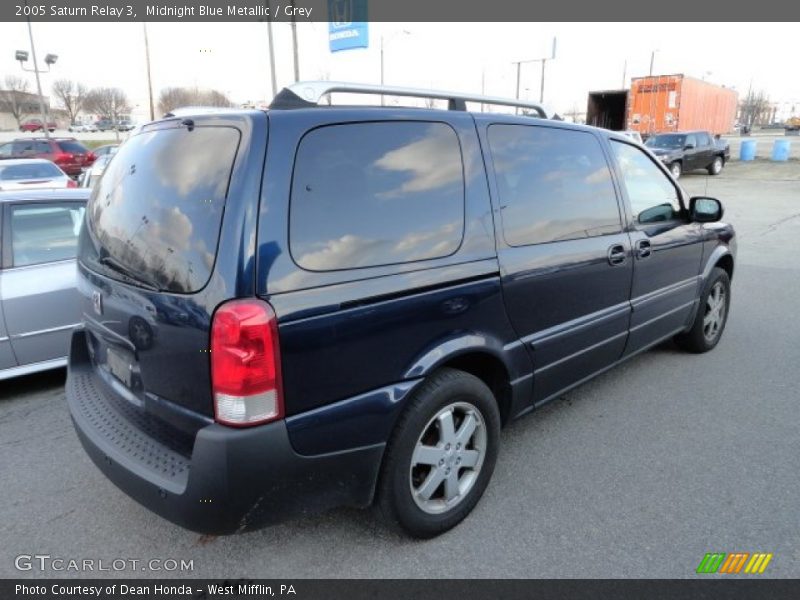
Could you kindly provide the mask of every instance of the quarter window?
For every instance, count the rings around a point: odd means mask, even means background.
[[[504,236],[508,244],[517,246],[592,237],[616,233],[621,230],[619,211],[610,171],[598,140],[590,133],[565,129],[522,125],[494,124],[489,129],[489,139],[501,206]]]
[[[70,259],[76,257],[77,240],[84,214],[84,206],[74,204],[38,204],[32,205],[16,205],[11,207],[11,241],[13,266],[18,267]]]
[[[311,131],[299,142],[292,183],[290,218],[290,249],[296,263],[307,270],[322,271],[358,268],[439,258],[453,254],[461,244],[464,225],[464,179],[461,151],[455,131],[447,124],[430,122],[376,122],[326,126]]]
[[[648,224],[672,220],[680,217],[681,207],[677,189],[668,178],[641,149],[612,139],[611,144],[621,171],[635,222],[642,224]]]

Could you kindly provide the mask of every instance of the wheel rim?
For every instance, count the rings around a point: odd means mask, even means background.
[[[712,288],[707,298],[703,323],[704,338],[709,342],[713,342],[718,336],[725,321],[726,307],[726,292],[722,282],[717,282]]]
[[[412,496],[418,507],[428,514],[438,514],[448,511],[461,502],[474,487],[483,464],[487,447],[487,433],[483,418],[476,407],[466,402],[455,402],[441,409],[426,425],[415,446],[411,461],[409,482]]]
[[[681,169],[680,164],[676,163],[672,165],[671,170],[673,177],[677,178],[681,175]]]
[[[717,174],[721,171],[722,167],[722,162],[720,158],[716,158],[713,164],[713,172]]]

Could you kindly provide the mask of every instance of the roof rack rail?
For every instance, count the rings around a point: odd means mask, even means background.
[[[416,88],[327,81],[305,81],[295,83],[282,89],[275,97],[269,107],[271,109],[286,109],[307,108],[317,106],[322,97],[333,92],[353,93],[439,99],[448,101],[448,110],[466,111],[466,101],[479,103],[531,109],[537,112],[540,117],[545,119],[558,118],[553,111],[549,111],[542,104],[499,97]]]

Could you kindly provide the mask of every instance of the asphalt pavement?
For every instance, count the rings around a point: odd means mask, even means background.
[[[689,355],[668,344],[647,352],[508,426],[502,436],[501,451],[493,480],[473,514],[458,527],[437,539],[419,542],[386,529],[370,511],[339,510],[232,537],[204,537],[178,528],[137,505],[102,476],[81,449],[65,407],[63,371],[0,383],[0,577],[91,576],[98,572],[16,571],[14,561],[19,554],[45,554],[66,559],[170,559],[194,561],[192,572],[152,572],[129,569],[99,575],[296,578],[301,577],[396,577],[401,578],[508,577],[691,577],[706,552],[773,552],[765,577],[800,577],[800,374],[800,264],[800,162],[730,164],[721,176],[685,175],[681,181],[687,191],[720,197],[739,234],[739,257],[734,276],[730,318],[720,345],[707,355]]]

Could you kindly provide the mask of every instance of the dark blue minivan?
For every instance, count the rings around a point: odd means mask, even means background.
[[[551,119],[542,107],[502,99],[399,88],[314,82],[296,84],[278,94],[269,110],[186,109],[137,128],[119,150],[91,194],[79,243],[79,280],[84,326],[72,337],[67,396],[76,430],[88,454],[109,479],[144,506],[185,528],[208,533],[237,532],[335,506],[379,506],[390,521],[417,537],[435,536],[459,523],[479,501],[494,471],[502,425],[647,348],[673,337],[689,351],[704,352],[717,345],[726,323],[735,255],[734,233],[715,198],[688,197],[650,151],[619,134]],[[318,105],[332,91],[441,99],[444,109]],[[467,102],[522,106],[530,115],[469,112]]]

